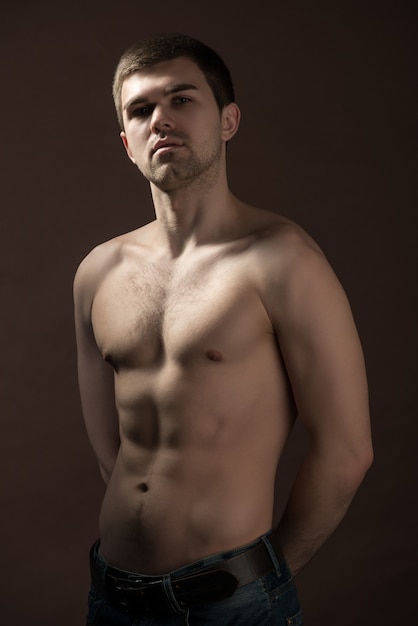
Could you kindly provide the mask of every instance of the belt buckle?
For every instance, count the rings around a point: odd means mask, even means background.
[[[162,592],[162,579],[158,578],[155,580],[145,582],[142,578],[138,577],[120,578],[108,573],[108,580],[111,579],[112,584],[108,586],[108,594],[117,605],[124,611],[128,613],[133,607],[137,610],[140,609],[146,613],[149,613],[153,605],[153,600],[154,596],[153,592],[159,588]]]

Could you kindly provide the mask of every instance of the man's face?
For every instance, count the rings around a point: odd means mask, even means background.
[[[121,134],[128,155],[148,180],[158,187],[166,191],[181,187],[199,179],[206,180],[217,171],[221,159],[224,143],[231,137],[225,131],[226,106],[221,115],[212,92],[204,75],[195,63],[187,58],[181,57],[176,59],[159,63],[129,76],[123,83],[121,94],[121,100],[125,130]]]

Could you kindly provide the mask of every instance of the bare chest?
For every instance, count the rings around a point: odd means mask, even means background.
[[[177,273],[168,271],[157,265],[125,263],[115,269],[104,281],[95,298],[92,311],[92,321],[97,343],[103,355],[116,367],[136,368],[157,366],[168,357],[185,364],[198,358],[216,358],[220,355],[230,358],[239,358],[246,342],[254,340],[259,333],[265,332],[269,324],[267,316],[248,275],[248,268],[242,263],[234,261],[224,261],[219,263],[197,264]]]

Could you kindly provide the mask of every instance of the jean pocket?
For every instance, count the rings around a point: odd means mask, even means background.
[[[272,574],[269,579],[268,575],[265,580],[266,586],[266,590],[269,596],[272,614],[274,619],[273,623],[285,626],[302,626],[302,616],[300,604],[296,588],[292,577],[284,582],[277,579],[275,581]]]
[[[287,617],[286,620],[286,626],[303,626],[302,616],[302,612],[300,610],[297,614],[291,617]]]
[[[279,578],[277,581],[273,581],[268,585],[266,590],[270,597],[272,601],[280,600],[282,596],[292,595],[296,591],[293,579],[291,578],[283,582]]]

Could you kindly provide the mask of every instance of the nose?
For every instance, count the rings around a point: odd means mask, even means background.
[[[174,129],[174,121],[168,112],[166,107],[160,105],[156,105],[154,109],[151,118],[150,123],[151,131],[156,134],[158,134],[165,130],[165,131]]]

